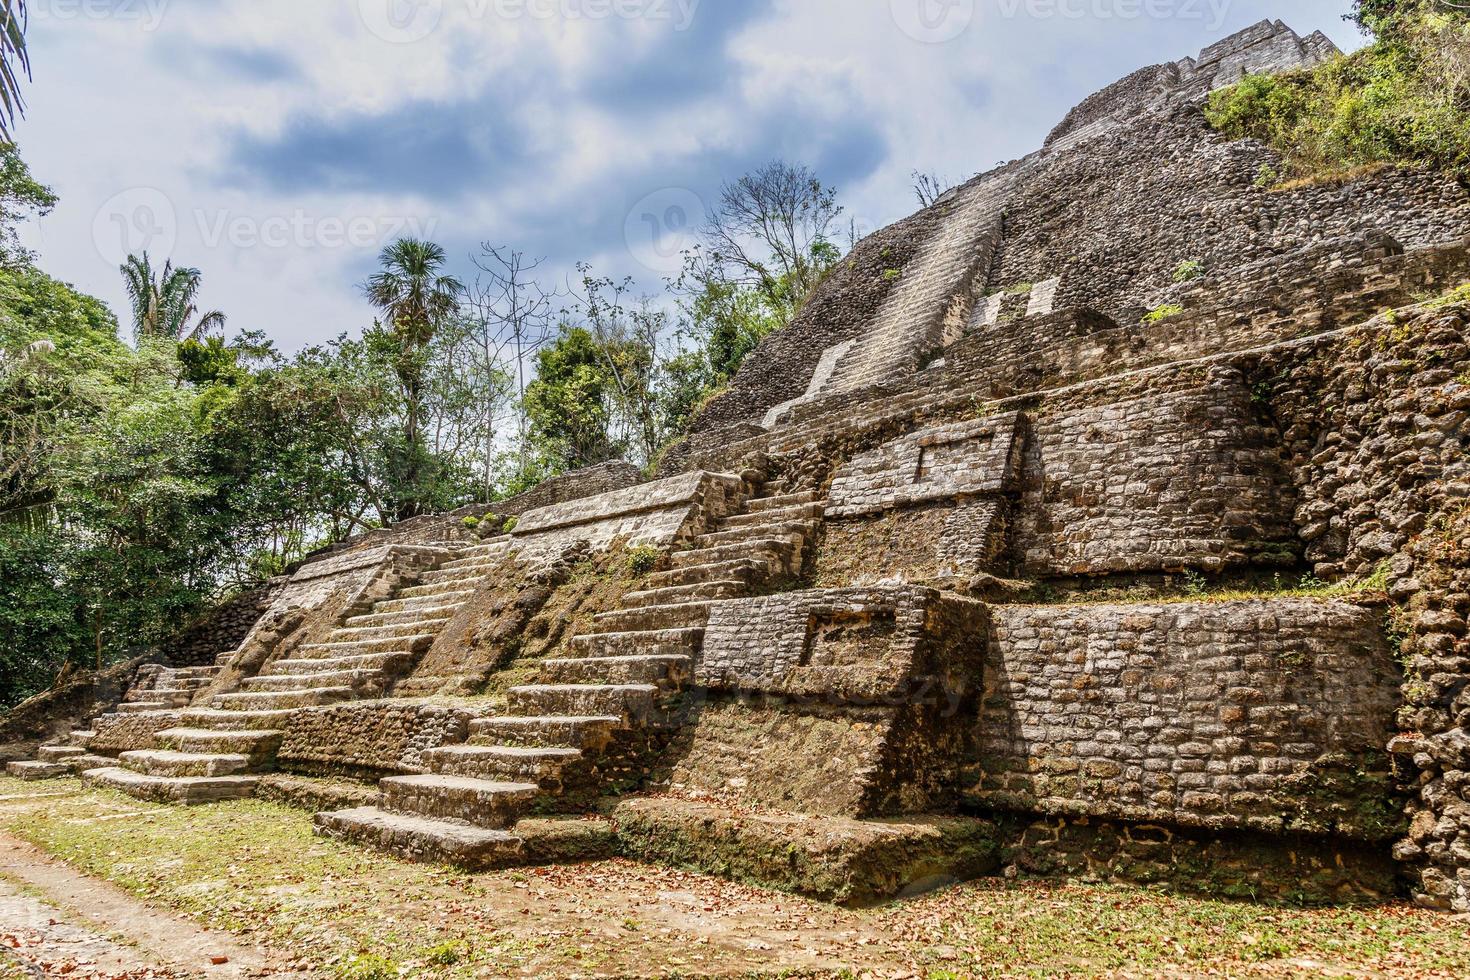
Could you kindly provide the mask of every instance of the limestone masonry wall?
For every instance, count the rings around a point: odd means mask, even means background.
[[[994,608],[985,682],[986,694],[967,799],[977,805],[1053,815],[1107,817],[1199,827],[1321,832],[1371,839],[1391,837],[1399,828],[1398,805],[1386,791],[1389,780],[1385,749],[1399,696],[1400,675],[1381,632],[1383,611],[1311,600],[1204,604]]]
[[[604,549],[617,540],[633,546],[671,547],[706,531],[715,520],[731,511],[743,497],[743,485],[738,477],[694,471],[680,476],[626,489],[561,503],[523,513],[513,533],[515,548],[527,554],[551,554],[583,540],[594,548]]]
[[[1022,494],[1015,525],[1022,566],[1030,575],[1085,575],[1122,572],[1176,571],[1191,568],[1215,571],[1253,563],[1295,563],[1291,487],[1276,432],[1260,418],[1240,374],[1221,369],[1202,390],[1160,393],[1034,418],[1034,439],[1025,457]]]
[[[278,765],[289,771],[318,775],[344,775],[367,776],[423,773],[422,752],[436,747],[463,743],[468,735],[469,722],[478,714],[469,710],[404,700],[359,702],[295,711],[285,724],[282,743],[277,757]]]

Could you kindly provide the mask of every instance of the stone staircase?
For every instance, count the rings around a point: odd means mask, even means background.
[[[600,797],[637,786],[647,771],[647,752],[662,746],[682,721],[680,694],[690,680],[712,604],[775,588],[800,576],[820,526],[824,504],[811,492],[751,499],[742,514],[726,518],[714,531],[694,540],[692,549],[674,554],[669,568],[650,577],[647,590],[626,595],[621,608],[595,617],[596,630],[572,640],[573,657],[543,662],[538,684],[511,689],[506,715],[473,721],[468,742],[424,752],[425,774],[383,779],[378,806],[316,815],[318,833],[365,844],[414,860],[442,862],[475,869],[516,861],[524,845],[513,830],[528,812],[584,811]]]
[[[140,714],[186,707],[197,693],[209,685],[222,668],[222,663],[235,654],[233,650],[219,655],[215,665],[185,668],[169,668],[151,663],[140,668],[123,701],[102,717]],[[36,760],[9,763],[6,768],[8,775],[31,781],[77,775],[94,769],[112,767],[116,760],[89,752],[89,746],[96,733],[89,729],[72,731],[65,741],[40,746]]]
[[[153,749],[122,753],[119,765],[88,771],[83,778],[87,783],[120,790],[141,798],[171,802],[202,803],[252,796],[259,774],[273,768],[286,720],[298,709],[386,696],[393,682],[411,668],[508,549],[506,540],[500,540],[458,551],[457,558],[419,576],[416,583],[377,603],[365,614],[349,618],[322,642],[301,647],[290,659],[273,662],[260,675],[244,681],[239,691],[216,695],[182,712],[179,726],[158,732]]]

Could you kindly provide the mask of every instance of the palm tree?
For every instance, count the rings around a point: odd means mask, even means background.
[[[209,334],[223,329],[227,319],[224,313],[216,310],[201,314],[195,302],[201,283],[201,271],[193,268],[173,268],[171,261],[165,263],[160,276],[156,276],[146,251],[142,256],[131,255],[121,268],[132,305],[135,336],[140,337],[162,337],[178,340],[197,340]]]
[[[28,19],[26,0],[0,0],[0,140],[9,142],[15,121],[24,111],[24,103],[20,90],[20,71],[30,80],[31,70],[25,35]]]
[[[406,454],[404,482],[396,515],[401,519],[417,515],[424,449],[421,428],[425,365],[424,356],[441,323],[458,311],[464,287],[460,280],[441,272],[447,257],[443,248],[435,243],[402,238],[384,249],[380,256],[381,270],[370,277],[363,290],[369,301],[380,310],[397,345],[396,370],[403,388],[407,410],[404,429]]]

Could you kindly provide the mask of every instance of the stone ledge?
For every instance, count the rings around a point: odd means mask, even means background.
[[[849,906],[871,905],[938,885],[990,874],[999,867],[996,826],[987,820],[952,817],[915,817],[890,821],[859,821],[845,818],[735,812],[713,804],[670,798],[647,798],[622,801],[612,812],[621,851],[627,857],[735,879]]]

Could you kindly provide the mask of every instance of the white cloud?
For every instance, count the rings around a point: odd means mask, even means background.
[[[705,0],[694,7],[694,30],[676,31],[684,0],[649,0],[672,19],[503,17],[491,0],[362,0],[322,3],[293,0],[171,0],[150,32],[149,0],[114,0],[113,8],[143,10],[143,17],[56,17],[70,0],[48,0],[31,25],[36,76],[19,139],[36,174],[59,191],[63,204],[32,233],[48,270],[122,307],[116,264],[94,240],[99,208],[130,188],[156,189],[176,213],[176,259],[205,270],[205,303],[226,309],[236,326],[264,328],[289,349],[359,327],[371,316],[355,290],[377,251],[371,235],[344,242],[353,219],[376,221],[386,235],[396,221],[416,220],[444,242],[467,246],[483,238],[545,250],[554,269],[591,257],[613,272],[636,271],[623,238],[628,206],[663,187],[694,187],[707,194],[738,165],[780,153],[882,153],[869,172],[839,183],[850,212],[871,227],[912,211],[909,171],[922,168],[960,178],[1032,149],[1066,110],[1089,92],[1144,64],[1176,58],[1280,9],[1261,0],[1234,0],[1217,32],[1196,21],[1000,16],[1019,0],[976,0],[969,24],[947,43],[922,43],[901,27],[909,2],[963,11],[969,0],[777,0],[770,15],[742,20],[730,0]],[[478,143],[497,144],[474,161],[466,193],[448,194],[437,161],[419,156],[411,121],[382,137],[405,142],[356,182],[291,190],[280,174],[241,173],[242,138],[263,145],[287,135],[322,134],[319,153],[339,152],[342,168],[367,166],[352,142],[331,143],[336,128],[406,111],[453,120]],[[432,30],[413,43],[393,43],[359,9],[416,2],[440,8]],[[1299,31],[1326,28],[1343,44],[1354,37],[1337,19],[1347,0],[1299,0],[1288,15]],[[538,0],[590,10],[622,9],[632,0]],[[353,139],[373,137],[371,121],[353,130]],[[718,37],[698,29],[735,21]]]

